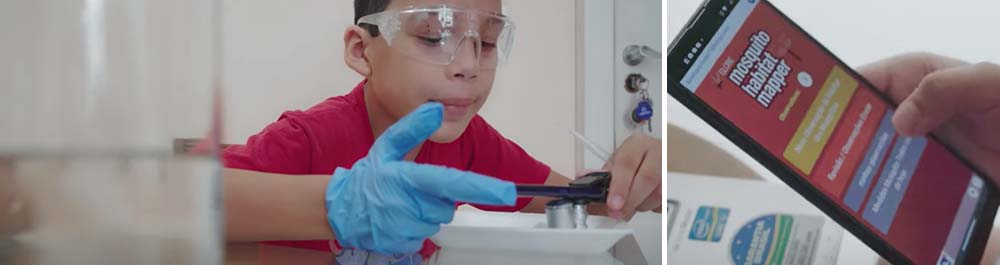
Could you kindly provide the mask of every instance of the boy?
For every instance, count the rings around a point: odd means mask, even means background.
[[[513,23],[501,13],[501,0],[355,0],[355,25],[349,26],[344,35],[346,64],[365,78],[350,93],[328,99],[305,111],[289,111],[244,144],[233,146],[223,152],[227,240],[237,241],[292,240],[272,243],[321,250],[362,249],[384,254],[403,253],[395,258],[419,257],[411,254],[418,250],[426,259],[435,249],[426,239],[453,217],[456,202],[468,202],[483,210],[543,212],[546,199],[517,198],[512,183],[566,185],[569,181],[504,137],[476,114],[488,96],[497,66],[507,57],[513,36]],[[626,140],[605,167],[613,176],[606,208],[601,204],[590,211],[628,220],[637,211],[659,210],[661,201],[661,141],[639,133]]]

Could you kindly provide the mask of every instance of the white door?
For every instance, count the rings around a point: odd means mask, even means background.
[[[614,109],[615,147],[620,146],[623,141],[638,130],[662,139],[663,118],[661,94],[662,90],[662,63],[658,53],[662,51],[661,28],[662,4],[661,0],[614,0],[614,80],[617,84],[614,88]],[[649,264],[661,264],[661,215],[654,213],[639,213],[629,223],[637,233],[636,237]],[[638,124],[634,122],[632,117],[643,92],[626,89],[626,83],[630,75],[644,79],[646,84],[636,84],[645,87],[645,95],[652,103],[652,115],[649,121]]]
[[[661,31],[661,0],[614,0],[614,49],[615,53],[614,68],[614,80],[616,84],[614,91],[614,113],[615,142],[617,147],[630,135],[637,130],[649,132],[656,137],[662,139],[661,134],[663,112],[661,107],[665,104],[661,101],[662,81],[661,74],[662,65],[658,54],[662,50]],[[653,113],[650,130],[648,123],[636,124],[631,117],[640,99],[640,92],[633,92],[625,87],[630,75],[638,75],[647,80],[647,93],[653,104]],[[631,63],[626,63],[626,53],[631,54]]]
[[[662,80],[662,64],[659,55],[663,48],[661,34],[662,4],[660,0],[584,0],[577,3],[579,66],[577,73],[579,88],[582,94],[578,100],[579,131],[598,146],[611,152],[634,132],[642,131],[662,139],[663,112],[661,98],[663,85]],[[641,97],[641,92],[626,89],[627,78],[631,75],[641,76],[647,81],[643,85],[652,104],[651,127],[645,123],[637,124],[630,118]],[[585,148],[580,147],[578,152],[579,164],[588,169],[600,168],[605,162]],[[643,58],[638,62],[626,63],[625,50],[630,47]]]
[[[661,27],[662,7],[661,0],[583,0],[578,2],[577,12],[579,64],[577,71],[578,85],[582,95],[578,99],[579,131],[598,146],[611,152],[633,133],[641,131],[662,139],[661,132],[663,123],[662,100],[662,63],[655,53],[662,51]],[[661,264],[661,215],[656,213],[639,213],[628,223],[632,229],[648,264]],[[630,117],[640,99],[640,92],[626,90],[626,78],[633,74],[640,75],[647,80],[645,86],[653,111],[651,133],[647,124],[636,125]],[[578,164],[587,169],[599,169],[605,162],[582,146],[578,150]],[[627,64],[624,58],[624,49],[633,45],[639,48],[645,57],[634,65]]]

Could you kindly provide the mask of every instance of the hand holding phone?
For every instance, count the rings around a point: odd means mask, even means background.
[[[924,135],[933,131],[940,137],[943,142],[953,147],[990,176],[1000,176],[1000,132],[1000,66],[988,62],[972,64],[952,58],[929,53],[909,53],[891,57],[859,67],[858,72],[872,83],[879,90],[900,106],[892,121],[894,125],[901,134],[912,136]]]
[[[892,59],[863,68],[865,76],[850,68],[766,0],[706,0],[668,49],[668,93],[773,172],[776,176],[889,261],[898,264],[960,264],[979,262],[1000,200],[993,177],[998,177],[998,133],[1000,69],[994,64],[969,64],[948,58]]]

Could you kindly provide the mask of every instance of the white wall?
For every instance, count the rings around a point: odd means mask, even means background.
[[[224,46],[225,88],[224,143],[241,143],[278,117],[282,111],[307,108],[327,98],[348,92],[362,78],[344,65],[342,36],[345,28],[353,22],[353,0],[300,0],[278,1],[254,0],[224,0]],[[522,146],[525,150],[563,174],[574,174],[574,141],[567,131],[575,127],[575,62],[574,0],[507,0],[508,5],[517,26],[514,48],[509,64],[500,69],[490,98],[480,114],[502,133]]]

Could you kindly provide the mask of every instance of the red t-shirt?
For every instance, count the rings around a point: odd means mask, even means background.
[[[222,152],[224,167],[275,173],[305,175],[314,174],[332,174],[337,167],[349,168],[358,160],[367,154],[374,141],[365,104],[363,87],[366,81],[362,81],[348,94],[330,98],[304,111],[286,111],[277,120],[255,135],[251,136],[244,145],[232,145]],[[467,128],[459,138],[449,143],[436,143],[428,141],[424,143],[415,159],[416,163],[440,165],[473,172],[517,183],[532,184],[543,184],[551,171],[549,167],[533,158],[516,144],[503,136],[477,114],[471,120]],[[269,242],[280,245],[328,251],[332,242],[326,240],[294,241]],[[502,207],[473,205],[480,209],[496,211],[515,211],[521,209],[529,202],[529,198],[518,198],[515,207]],[[434,252],[434,246],[427,241],[421,251],[425,257]]]

